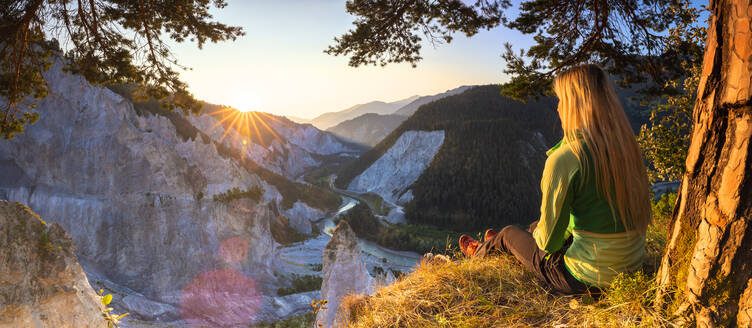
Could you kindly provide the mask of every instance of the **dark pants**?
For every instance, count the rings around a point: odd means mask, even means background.
[[[571,238],[562,249],[552,254],[546,259],[547,252],[539,249],[531,233],[535,228],[538,221],[532,223],[528,232],[516,226],[506,226],[493,238],[485,242],[477,248],[474,256],[484,256],[501,252],[507,252],[512,254],[530,271],[548,287],[559,293],[568,294],[590,294],[595,296],[601,292],[598,288],[589,287],[575,278],[565,267],[564,260],[564,255],[571,242]]]

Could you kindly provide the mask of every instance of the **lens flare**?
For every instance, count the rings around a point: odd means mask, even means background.
[[[246,238],[238,237],[233,237],[225,240],[220,244],[219,249],[219,256],[225,263],[232,264],[238,263],[242,261],[247,257],[249,244],[248,240]]]
[[[261,304],[261,297],[253,280],[232,269],[203,272],[186,286],[183,291],[181,302],[181,314],[186,323],[191,327],[213,327],[217,326],[228,327],[247,326],[253,324]]]

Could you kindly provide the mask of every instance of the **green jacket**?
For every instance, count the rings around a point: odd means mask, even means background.
[[[548,158],[546,162],[541,182],[542,198],[540,219],[533,236],[539,248],[550,254],[561,249],[570,235],[574,240],[564,255],[565,266],[574,277],[586,284],[599,287],[607,287],[619,272],[634,271],[640,269],[645,253],[645,236],[636,231],[626,231],[618,216],[614,214],[605,198],[597,189],[594,177],[582,181],[580,173],[580,163],[564,139],[547,152]],[[587,172],[593,172],[591,164]]]

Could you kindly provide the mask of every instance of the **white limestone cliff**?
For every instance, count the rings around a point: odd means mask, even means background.
[[[415,182],[432,160],[442,145],[445,135],[444,131],[406,131],[398,139],[390,149],[362,173],[350,182],[348,190],[363,193],[375,193],[391,203],[404,203],[412,198],[402,194],[411,194],[408,188]]]

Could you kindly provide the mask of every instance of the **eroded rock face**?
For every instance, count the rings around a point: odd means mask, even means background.
[[[411,193],[407,188],[414,183],[429,164],[443,143],[445,135],[444,131],[405,131],[390,149],[350,183],[348,190],[365,193],[370,192],[377,194],[387,201],[394,203],[409,202],[412,198]]]
[[[73,242],[60,225],[54,223],[48,224],[26,206],[14,202],[0,201],[0,261],[0,327],[108,327],[102,315],[101,300],[92,289],[74,253]]]
[[[273,294],[276,289],[271,269],[276,253],[269,226],[270,219],[277,217],[277,204],[282,198],[275,188],[231,159],[219,155],[214,143],[200,138],[185,138],[167,118],[155,115],[139,116],[131,103],[106,88],[89,85],[82,77],[63,73],[58,64],[45,74],[50,86],[50,96],[39,101],[40,120],[12,140],[0,143],[0,199],[22,202],[41,215],[60,224],[74,241],[81,264],[85,270],[120,291],[113,302],[115,307],[132,313],[128,318],[177,320],[193,316],[214,326],[221,324],[247,324],[261,320],[274,320],[274,303],[261,296]],[[266,191],[259,201],[244,198],[223,202],[213,200],[212,196],[233,188],[246,189],[259,185]],[[238,310],[227,322],[211,322],[211,313],[194,310],[191,305],[215,302]],[[253,285],[255,289],[250,299],[227,298],[223,293],[229,288]],[[120,301],[129,294],[145,298]],[[229,319],[223,314],[217,320]]]
[[[316,219],[324,217],[325,213],[321,210],[313,208],[300,201],[294,203],[293,207],[284,211],[285,216],[289,219],[289,226],[303,234],[312,234],[312,226],[311,219]]]
[[[358,244],[356,236],[344,219],[338,225],[334,231],[330,240],[323,252],[323,278],[321,292],[321,296],[328,301],[327,308],[318,312],[316,322],[324,327],[331,327],[337,323],[341,322],[341,316],[338,310],[341,301],[345,296],[353,294],[371,294],[371,280],[361,256],[361,250]]]

